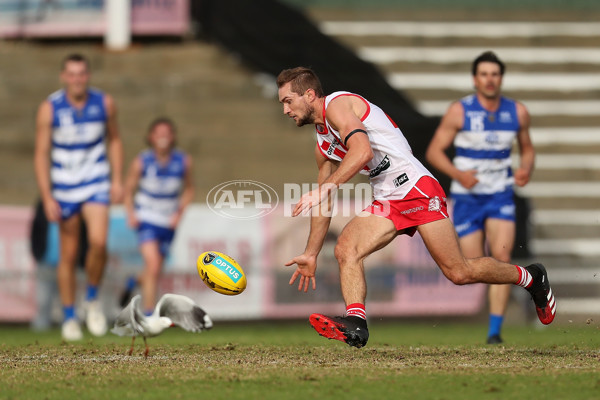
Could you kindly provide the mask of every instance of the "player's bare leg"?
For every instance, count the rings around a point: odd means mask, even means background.
[[[514,283],[518,281],[520,275],[514,265],[498,261],[490,257],[483,257],[468,259],[462,253],[454,227],[449,219],[443,219],[418,226],[418,230],[429,252],[446,277],[454,283],[460,285],[475,283],[504,284]]]
[[[363,261],[370,254],[386,246],[398,234],[394,225],[390,220],[366,212],[362,212],[348,223],[340,235],[335,250],[335,256],[339,263],[342,294],[347,307],[356,304],[364,307],[367,290]],[[310,323],[319,334],[325,337],[342,341],[352,346],[359,347],[366,345],[368,338],[368,332],[366,320],[360,317],[349,315],[345,317],[330,317],[319,314],[313,314],[310,318]]]
[[[62,338],[67,341],[72,341],[81,340],[83,337],[79,323],[76,317],[75,307],[76,274],[75,267],[78,250],[80,231],[80,215],[75,215],[66,220],[59,222],[60,240],[60,257],[57,269],[57,278],[60,297],[63,308],[64,320],[61,330]]]
[[[515,238],[515,223],[512,221],[497,219],[488,219],[485,226],[488,245],[490,250],[491,256],[500,261],[509,263],[511,259],[511,255]],[[508,285],[491,285],[489,293],[490,309],[490,313],[498,315],[503,315],[506,310],[512,286]]]
[[[154,241],[148,241],[140,244],[140,251],[144,261],[145,267],[142,276],[142,295],[143,309],[146,313],[154,309],[156,302],[156,297],[158,282],[163,261],[163,257],[160,252],[158,242]]]
[[[365,303],[367,291],[363,261],[367,256],[389,244],[398,235],[392,220],[366,212],[362,212],[348,223],[340,234],[335,250],[335,256],[339,263],[342,294],[346,305],[354,303]]]
[[[479,230],[460,237],[459,241],[462,252],[465,258],[478,258],[484,256],[484,236],[483,231]]]
[[[82,205],[82,216],[86,222],[88,238],[88,250],[86,255],[85,266],[88,282],[85,307],[86,309],[86,324],[90,332],[96,336],[101,336],[105,334],[107,330],[106,318],[104,315],[101,304],[97,297],[98,288],[101,282],[107,258],[107,247],[108,217],[109,209],[107,205],[92,202]]]
[[[473,283],[504,284],[518,284],[526,288],[530,293],[535,304],[539,319],[543,324],[548,324],[553,321],[556,311],[556,304],[545,269],[542,264],[534,264],[524,268],[518,268],[514,265],[496,260],[490,257],[483,257],[467,260],[461,252],[453,225],[447,218],[419,226],[418,230],[431,255],[446,277],[456,284],[461,285]]]
[[[76,280],[75,267],[79,243],[80,227],[80,215],[75,215],[59,223],[60,237],[60,257],[57,269],[57,276],[61,302],[64,305],[74,305],[75,301],[75,294]]]
[[[106,250],[107,241],[109,210],[108,206],[98,203],[85,203],[82,208],[82,215],[87,224],[88,244],[88,250],[85,262],[85,267],[88,278],[88,283],[95,285],[100,285],[107,259],[107,248]]]
[[[501,261],[509,263],[510,261],[515,238],[515,224],[513,221],[498,219],[487,219],[485,225],[486,236],[491,256]],[[502,343],[500,335],[501,327],[511,294],[512,285],[490,285],[488,293],[490,317],[490,323],[487,342],[491,344]]]

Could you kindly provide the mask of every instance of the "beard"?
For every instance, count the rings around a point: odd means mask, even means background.
[[[296,123],[298,127],[301,127],[308,124],[313,124],[314,122],[314,120],[311,115],[306,115],[303,117],[298,119],[297,123]]]
[[[298,116],[298,121],[297,119],[296,125],[299,127],[310,124],[314,124],[314,120],[313,113],[314,110],[309,107],[307,107],[306,112],[302,117]]]

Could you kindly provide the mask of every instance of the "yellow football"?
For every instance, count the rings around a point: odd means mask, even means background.
[[[225,254],[215,251],[209,251],[201,254],[197,260],[197,268],[200,276],[207,286],[216,292],[227,295],[238,295],[244,291],[247,283],[245,273],[239,264],[232,258]]]

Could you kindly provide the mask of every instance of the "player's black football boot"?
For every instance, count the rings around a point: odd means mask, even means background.
[[[501,335],[496,334],[496,335],[489,336],[487,339],[487,344],[500,344],[504,342],[500,336]]]
[[[556,303],[548,278],[547,272],[542,264],[536,263],[524,268],[532,275],[532,283],[530,287],[525,289],[529,291],[529,292],[534,302],[539,320],[546,325],[552,322],[556,313]]]
[[[320,335],[329,339],[333,339],[338,340],[358,348],[364,347],[367,343],[369,336],[366,320],[356,316],[340,317],[330,317],[320,314],[312,314],[309,319],[310,324]]]

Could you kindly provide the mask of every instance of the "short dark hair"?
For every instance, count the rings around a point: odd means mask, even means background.
[[[172,119],[168,117],[163,116],[155,118],[149,125],[148,128],[147,133],[151,133],[158,125],[165,124],[169,126],[174,133],[177,131],[176,126]]]
[[[174,135],[176,135],[177,131],[176,125],[172,119],[164,116],[162,116],[154,119],[149,125],[147,130],[146,139],[147,145],[152,146],[149,139],[150,135],[158,125],[164,124],[169,126]],[[172,147],[174,147],[176,142],[174,139]]]
[[[324,97],[324,94],[321,83],[315,72],[312,69],[304,67],[295,67],[297,68],[286,69],[280,72],[277,78],[277,86],[280,88],[289,82],[291,82],[291,88],[292,92],[302,95],[309,89],[313,89],[318,97]]]
[[[480,62],[490,62],[498,64],[500,68],[500,75],[503,75],[505,70],[505,65],[498,57],[494,52],[490,51],[486,51],[480,55],[473,61],[472,68],[472,75],[475,76],[477,72],[477,68]]]
[[[63,59],[61,66],[61,70],[64,70],[68,62],[81,62],[85,63],[86,67],[89,71],[90,65],[89,61],[86,57],[81,54],[77,53],[73,53],[68,55]]]

